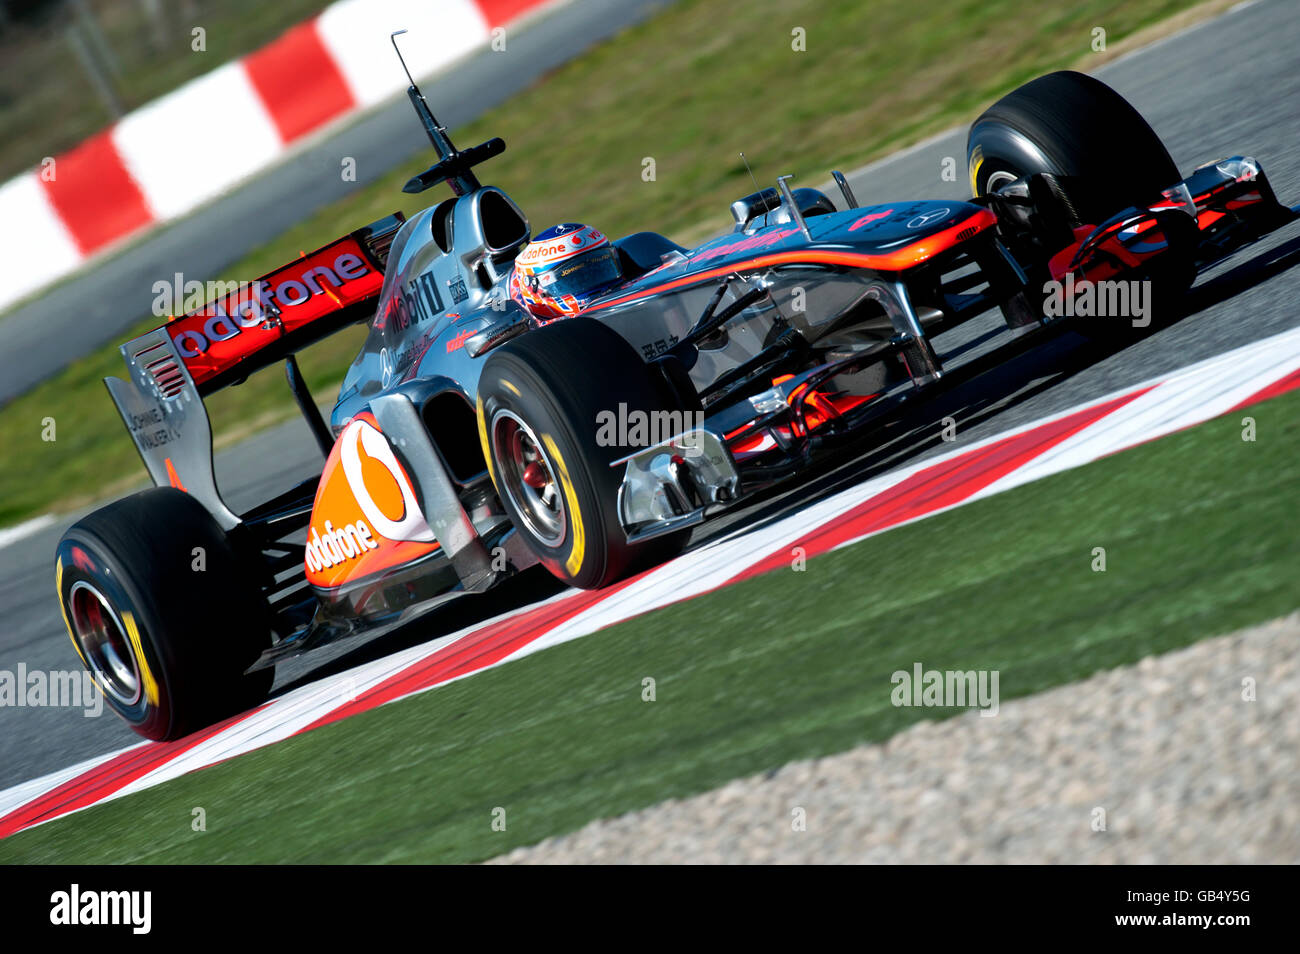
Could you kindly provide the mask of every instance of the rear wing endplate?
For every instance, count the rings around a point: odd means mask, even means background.
[[[181,488],[204,504],[224,530],[233,529],[241,520],[221,499],[214,475],[211,426],[202,398],[282,359],[293,364],[293,353],[348,325],[372,317],[383,281],[389,245],[405,220],[400,213],[369,225],[271,272],[255,282],[240,284],[198,309],[127,342],[120,349],[127,366],[128,378],[105,377],[105,384],[155,485]],[[315,414],[314,430],[325,427],[294,366],[288,380],[305,412]]]
[[[238,525],[240,519],[227,507],[218,492],[214,475],[210,421],[194,381],[165,326],[133,340],[121,348],[128,367],[129,380],[107,377],[104,381],[155,485],[178,487],[201,501],[225,531]]]

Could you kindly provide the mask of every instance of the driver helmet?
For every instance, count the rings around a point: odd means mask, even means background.
[[[597,294],[622,280],[622,270],[618,251],[603,233],[590,226],[578,223],[565,223],[546,229],[524,248],[516,258],[509,284],[510,296],[523,308],[541,322],[577,315]]]

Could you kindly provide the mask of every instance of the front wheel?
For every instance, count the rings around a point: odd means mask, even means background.
[[[682,550],[690,533],[682,531],[638,544],[629,544],[618,516],[618,493],[624,470],[609,463],[639,449],[616,424],[635,415],[684,414],[670,406],[670,397],[632,347],[612,329],[590,318],[577,317],[555,322],[506,344],[489,356],[479,381],[478,408],[480,435],[491,476],[514,526],[542,564],[566,584],[589,589],[601,588],[636,570],[671,557]]]
[[[151,740],[172,740],[257,704],[270,692],[273,669],[244,674],[272,640],[266,604],[215,520],[197,500],[174,488],[153,488],[118,501],[84,517],[66,532],[56,550],[56,580],[64,616],[74,647],[107,702],[137,733]]]
[[[982,113],[969,130],[967,149],[972,191],[977,199],[1024,179],[1032,209],[1022,227],[1002,223],[1002,239],[1029,274],[1032,288],[1046,279],[1048,258],[1076,240],[1075,228],[1099,225],[1130,206],[1144,207],[1181,181],[1179,171],[1159,137],[1136,109],[1116,91],[1093,77],[1070,70],[1042,75],[1007,94]],[[1158,306],[1163,319],[1175,315],[1197,272],[1189,250],[1194,247],[1194,225],[1169,237],[1173,247],[1142,277],[1150,300]],[[1123,343],[1155,327],[1111,319],[1077,321],[1076,328],[1089,337]]]
[[[1059,197],[1079,224],[1097,225],[1124,208],[1157,199],[1162,191],[1182,181],[1177,168],[1161,140],[1137,110],[1116,91],[1093,77],[1074,71],[1061,71],[1038,77],[1007,94],[983,112],[968,131],[967,154],[973,196],[981,197],[1019,178],[1041,173],[1062,178],[1066,194]]]

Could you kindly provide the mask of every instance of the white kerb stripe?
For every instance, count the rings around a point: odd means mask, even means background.
[[[0,286],[0,307],[16,301],[77,266],[83,260],[79,249],[51,203],[36,171],[0,184],[0,220],[5,226],[0,232],[0,258],[4,263],[4,276]]]
[[[344,77],[359,105],[370,105],[406,89],[407,80],[390,42],[390,33],[404,28],[409,32],[398,41],[408,67],[417,80],[445,67],[488,40],[489,32],[478,6],[471,0],[341,0],[325,9],[317,20],[317,32]]]
[[[139,185],[156,218],[167,219],[186,213],[270,164],[283,151],[279,134],[249,79],[242,63],[236,60],[190,82],[125,117],[114,130],[112,138],[130,174]]]
[[[21,783],[0,793],[0,818],[21,807],[28,804],[45,795],[67,782],[77,778],[129,750],[151,744],[147,742],[141,742],[125,748],[97,756],[44,776]],[[109,713],[105,713],[106,718],[117,718]]]
[[[985,439],[968,446],[876,477],[765,527],[741,530],[666,564],[624,589],[615,591],[495,665],[514,660],[723,583],[783,542],[793,541],[855,505],[937,463],[1007,439],[1158,382],[1158,378]],[[1280,379],[1300,365],[1300,328],[1292,330],[1187,368],[1161,383],[1154,391],[1109,414],[1074,437],[968,499],[976,499],[1019,482],[1020,474],[1036,473],[1040,476],[1083,463],[1086,455],[1100,455],[1208,417]],[[302,687],[269,703],[265,708],[148,773],[108,798],[121,797],[209,764],[286,738],[363,692],[453,642],[505,618],[525,615],[535,607],[523,607],[487,621]],[[0,816],[105,760],[112,755],[0,792]],[[557,603],[577,596],[568,590],[546,602]],[[471,676],[482,669],[468,671],[448,682]]]
[[[1300,328],[1284,333],[1181,370],[1165,382],[995,482],[977,496],[988,496],[1070,468],[1082,466],[1101,457],[1203,422],[1224,413],[1272,383],[1300,369]]]

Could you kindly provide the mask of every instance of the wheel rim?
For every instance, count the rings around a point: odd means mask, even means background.
[[[1015,181],[1019,176],[1010,171],[1002,170],[991,172],[986,183],[986,193],[992,193],[1005,184]]]
[[[545,546],[553,548],[563,542],[567,528],[567,517],[562,490],[555,477],[555,469],[543,446],[529,426],[513,412],[503,409],[496,412],[492,421],[492,450],[503,489],[531,534]]]
[[[103,594],[89,582],[77,581],[72,587],[69,598],[69,613],[75,636],[88,666],[96,675],[103,691],[124,706],[133,706],[141,698],[141,681],[139,668],[120,617]]]

